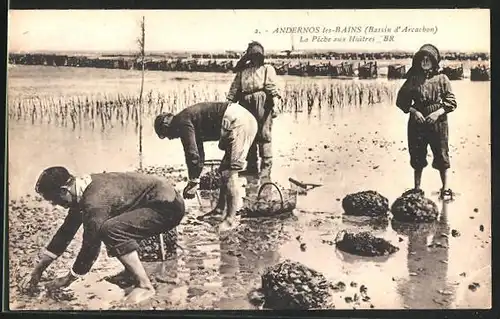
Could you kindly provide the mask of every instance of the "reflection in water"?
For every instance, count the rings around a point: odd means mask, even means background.
[[[176,254],[170,254],[168,259],[162,262],[158,263],[148,263],[145,267],[149,273],[154,274],[154,280],[158,283],[175,283],[179,282],[179,256]]]
[[[172,292],[180,282],[179,269],[179,256],[176,254],[171,254],[166,261],[158,263],[146,263],[145,268],[151,278],[156,290],[156,294],[154,305],[161,307],[167,307],[174,301]]]
[[[235,232],[227,237],[221,238],[220,245],[220,262],[219,269],[220,279],[222,283],[222,288],[224,293],[220,298],[220,304],[218,308],[228,309],[237,309],[242,307],[238,305],[244,299],[242,295],[239,279],[240,271],[238,259],[241,254],[238,239]]]
[[[368,231],[375,236],[384,238],[384,234],[387,230],[389,224],[389,220],[387,216],[374,217],[364,216],[353,216],[344,214],[342,217],[342,225],[348,226],[343,229],[347,231],[352,231],[356,233],[364,231]],[[344,262],[352,264],[355,264],[363,261],[379,263],[387,261],[392,255],[383,256],[367,257],[350,254],[339,249],[335,248],[335,252],[337,257]],[[340,232],[335,235],[340,235]]]
[[[279,237],[283,229],[282,221],[277,220],[258,218],[253,219],[249,218],[243,218],[240,225],[230,235],[221,239],[220,244],[221,263],[219,268],[222,284],[225,294],[221,299],[219,308],[228,309],[248,309],[254,307],[248,302],[247,295],[252,289],[260,287],[260,277],[266,266],[275,264],[279,261],[278,244],[274,239]],[[247,181],[245,189],[245,197],[252,197],[256,196],[259,188],[259,180],[251,177],[246,177]]]
[[[204,211],[210,211],[210,210],[215,208],[218,201],[219,194],[219,190],[207,191],[209,190],[200,190],[199,192],[200,198],[206,200],[210,203],[206,206],[203,202],[201,207],[200,208]]]
[[[421,224],[414,227],[393,221],[393,227],[397,232],[408,236],[408,251],[407,266],[410,277],[398,284],[398,289],[402,296],[406,306],[412,309],[437,308],[448,308],[452,301],[452,297],[455,292],[454,287],[447,282],[448,261],[449,249],[448,236],[450,236],[450,228],[448,223],[447,210],[448,203],[443,201],[441,214],[437,222],[426,224]]]
[[[350,264],[357,264],[361,262],[377,263],[381,263],[385,262],[394,256],[392,255],[394,254],[382,256],[369,257],[361,256],[350,254],[341,250],[337,248],[335,248],[335,253],[336,255],[342,262]]]
[[[360,227],[364,227],[368,226],[375,231],[383,231],[387,230],[389,223],[389,219],[387,216],[377,217],[353,216],[345,215],[345,213],[342,217],[342,223],[354,229]]]

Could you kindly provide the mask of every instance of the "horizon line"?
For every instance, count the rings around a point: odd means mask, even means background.
[[[357,53],[361,52],[370,53],[391,53],[395,52],[400,53],[414,53],[413,51],[407,50],[381,50],[373,49],[375,50],[365,49],[314,49],[294,50],[284,49],[282,50],[267,50],[265,54],[270,54],[281,53],[289,51],[299,53],[335,53],[339,52],[348,53]],[[50,49],[38,49],[36,50],[8,50],[8,53],[51,53],[115,53],[119,54],[126,53],[136,53],[135,50],[68,50],[60,49],[56,50]],[[161,53],[165,54],[172,53],[191,53],[206,54],[243,53],[243,50],[226,49],[214,50],[182,50],[179,49],[175,50],[147,50],[145,54],[152,53]],[[440,50],[441,53],[473,53],[477,54],[481,53],[490,54],[490,50],[472,50],[468,51],[462,50]]]

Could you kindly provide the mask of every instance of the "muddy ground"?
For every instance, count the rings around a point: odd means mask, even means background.
[[[363,108],[348,108],[339,110],[279,115],[274,125],[275,155],[272,180],[289,188],[288,177],[324,185],[299,198],[296,210],[288,218],[260,220],[243,219],[230,237],[221,239],[212,225],[195,221],[196,216],[209,210],[213,202],[203,198],[202,208],[196,199],[187,201],[188,214],[179,227],[179,247],[177,256],[162,263],[148,263],[146,267],[157,289],[157,296],[133,309],[255,309],[246,296],[260,285],[260,276],[266,267],[287,259],[298,261],[321,272],[334,283],[343,281],[347,290],[334,293],[332,301],[336,309],[357,309],[488,308],[491,304],[491,230],[489,88],[488,83],[453,82],[459,105],[457,111],[450,115],[450,147],[452,166],[449,173],[450,185],[458,195],[453,202],[445,203],[438,200],[439,174],[430,167],[424,171],[423,186],[427,196],[436,202],[441,212],[438,222],[413,229],[390,221],[386,224],[374,224],[365,218],[345,218],[340,201],[347,194],[363,190],[376,190],[389,199],[389,204],[413,184],[406,143],[406,117],[392,105],[379,105]],[[38,173],[48,165],[66,165],[75,173],[134,170],[137,165],[137,137],[133,131],[117,128],[109,133],[78,131],[68,134],[65,128],[9,122],[9,231],[10,309],[132,309],[119,303],[126,291],[106,277],[118,274],[123,269],[118,261],[107,257],[104,248],[91,273],[57,296],[40,295],[31,297],[20,294],[15,287],[30,270],[35,255],[48,241],[62,222],[65,211],[37,200],[32,190]],[[341,229],[371,232],[390,241],[400,250],[388,257],[358,257],[340,252],[326,242],[332,240]],[[180,170],[171,177],[179,189],[184,188],[185,166],[180,142],[159,140],[145,127],[145,166],[172,166]],[[65,274],[72,264],[81,240],[81,230],[67,252],[49,268],[44,280]],[[259,181],[240,178],[242,196],[255,194]],[[368,301],[352,302],[361,285],[367,286]],[[221,158],[215,143],[206,143],[207,158]],[[472,283],[480,284],[474,290],[468,289]]]

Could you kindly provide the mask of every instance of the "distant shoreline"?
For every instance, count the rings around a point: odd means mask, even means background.
[[[290,56],[310,55],[314,56],[331,55],[340,55],[344,54],[351,55],[391,55],[398,55],[411,56],[416,52],[404,50],[391,50],[387,51],[375,50],[340,50],[302,50],[294,52],[289,50],[275,51],[270,50],[266,52],[268,56]],[[9,51],[9,55],[14,54],[47,54],[75,56],[128,57],[134,57],[137,53],[133,51],[102,51],[82,50],[76,51],[54,50],[34,50],[32,51]],[[172,57],[206,55],[214,55],[241,56],[242,52],[234,50],[222,50],[214,51],[194,50],[162,51],[156,50],[147,52],[145,56],[154,57]],[[483,51],[464,51],[442,50],[441,53],[444,56],[476,56],[474,55],[490,57],[490,53]]]
[[[232,73],[237,62],[242,55],[235,52],[228,52],[223,54],[209,54],[197,53],[174,56],[170,55],[149,54],[142,62],[138,56],[131,54],[110,54],[80,55],[45,53],[10,53],[8,59],[9,65],[33,65],[63,67],[83,67],[109,69],[134,70],[143,69],[152,71],[202,72]],[[319,76],[346,76],[351,77],[358,76],[363,79],[376,78],[381,74],[379,68],[387,67],[387,78],[404,78],[407,71],[405,64],[412,59],[413,54],[407,53],[368,53],[350,52],[340,53],[336,52],[312,53],[286,51],[280,54],[266,54],[267,63],[273,65],[278,75]],[[475,64],[472,77],[489,80],[489,55],[482,53],[471,54],[442,53],[441,58],[447,65],[442,68],[450,79],[464,79],[464,64]],[[451,65],[457,63],[461,65]]]

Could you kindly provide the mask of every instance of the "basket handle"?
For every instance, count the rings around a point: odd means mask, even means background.
[[[284,209],[284,202],[283,195],[280,189],[275,183],[271,182],[264,182],[260,187],[258,193],[257,198],[260,198],[260,196],[264,186],[268,185],[272,185],[277,189],[280,196],[281,202],[281,209]]]
[[[212,167],[211,168],[211,172],[214,172],[214,166],[220,165],[223,162],[220,160],[216,159],[212,159],[210,160],[206,160],[204,161],[204,165]]]
[[[223,162],[221,160],[213,159],[209,160],[205,160],[203,164],[208,166],[212,166],[219,165]]]

